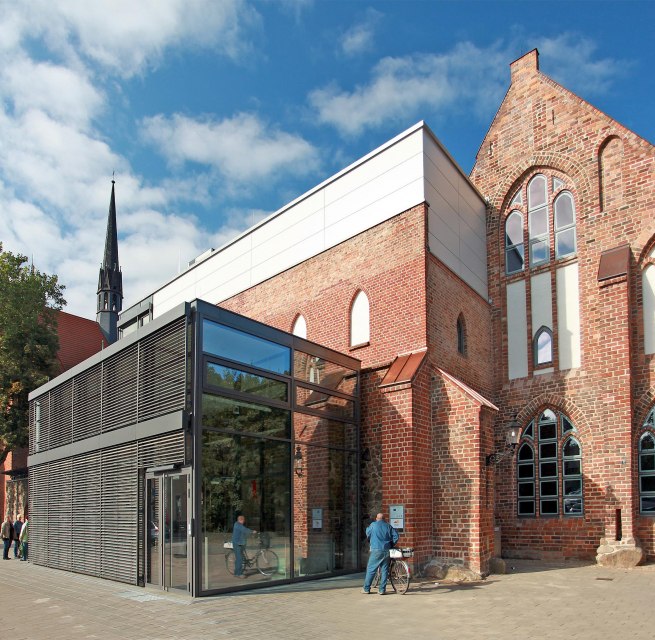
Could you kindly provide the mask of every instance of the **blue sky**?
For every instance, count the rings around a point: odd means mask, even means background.
[[[655,141],[653,28],[655,4],[652,0],[485,1],[195,0],[29,0],[0,0],[0,239],[5,249],[33,256],[36,267],[61,276],[70,312],[94,318],[98,269],[102,256],[112,174],[115,170],[120,254],[126,308],[177,274],[179,267],[210,247],[217,248],[251,225],[418,121],[425,120],[467,174],[471,170],[477,149],[509,84],[509,63],[537,46],[542,71],[651,142]]]

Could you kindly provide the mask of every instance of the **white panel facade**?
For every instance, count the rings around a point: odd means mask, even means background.
[[[655,353],[655,265],[649,265],[643,270],[642,279],[643,311],[644,327],[644,346],[646,354],[650,354]]]
[[[531,316],[532,336],[533,338],[538,331],[543,325],[553,332],[551,276],[550,271],[548,271],[531,277]]]
[[[428,242],[430,252],[439,259],[483,297],[487,298],[486,206],[482,199],[445,151],[439,145],[427,130],[424,132],[425,144],[425,197],[430,206],[428,222]]]
[[[268,279],[412,207],[425,201],[423,149],[425,124],[419,123],[280,210],[166,285],[153,294],[153,313],[155,318],[180,303],[198,297],[213,303],[218,303]]]
[[[556,275],[557,301],[559,357],[559,365],[562,370],[581,367],[581,338],[579,301],[578,264],[571,264],[557,270]]]
[[[509,380],[528,376],[528,370],[527,333],[526,290],[524,279],[508,284],[506,289],[507,309],[508,366]]]

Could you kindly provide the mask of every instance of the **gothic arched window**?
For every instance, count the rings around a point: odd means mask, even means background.
[[[647,418],[643,426],[644,431],[639,440],[638,455],[639,453],[639,481],[640,503],[640,513],[646,515],[655,515],[655,433],[654,429],[655,415],[655,407],[649,413]]]
[[[369,343],[370,339],[370,308],[368,298],[364,292],[360,290],[354,298],[351,309],[350,326],[350,346],[357,346]]]

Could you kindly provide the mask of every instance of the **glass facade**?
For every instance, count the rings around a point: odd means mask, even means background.
[[[258,324],[240,318],[244,327],[228,326],[204,316],[199,353],[197,398],[196,447],[197,508],[199,524],[197,546],[198,595],[276,581],[297,579],[358,570],[358,373],[351,358],[334,353],[317,346],[314,354],[310,343],[279,331],[279,344],[270,328],[257,335]],[[245,527],[258,533],[248,533],[242,561],[233,543],[234,524],[243,515]],[[243,578],[238,576],[240,561],[243,566]],[[295,342],[304,348],[295,350]]]

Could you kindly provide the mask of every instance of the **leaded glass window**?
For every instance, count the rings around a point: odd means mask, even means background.
[[[650,412],[644,424],[645,430],[641,436],[639,442],[639,479],[640,501],[640,513],[646,515],[655,515],[655,433],[651,430],[653,422],[654,408]]]

